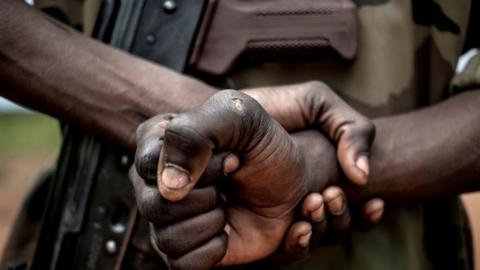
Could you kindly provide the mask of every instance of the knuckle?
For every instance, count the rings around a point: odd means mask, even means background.
[[[330,87],[324,83],[320,81],[309,81],[305,83],[303,88],[302,86],[303,92],[303,102],[309,111],[315,111],[319,112],[325,103],[326,104],[330,103],[335,99],[332,99],[332,91]]]
[[[165,131],[165,139],[169,142],[166,146],[181,146],[184,150],[192,153],[196,153],[204,148],[210,149],[212,146],[207,134],[203,134],[200,130],[195,128],[197,125],[193,121],[189,115],[182,115],[171,122],[171,123]]]
[[[153,212],[148,210],[150,209],[144,204],[140,203],[137,202],[139,211],[142,217],[146,220],[152,222],[156,221],[157,218],[156,218],[155,214],[151,213]]]
[[[143,139],[149,132],[152,128],[152,126],[156,121],[157,123],[158,116],[151,118],[143,122],[137,127],[136,132],[136,136],[137,142]]]
[[[217,204],[219,196],[215,187],[211,186],[199,189],[193,190],[193,192],[186,198],[186,202],[190,202],[192,204],[197,206],[199,214],[201,212],[203,212],[208,211],[213,209]]]
[[[213,210],[212,217],[212,221],[216,221],[216,225],[217,223],[219,227],[220,225],[220,228],[223,228],[225,223],[226,223],[226,217],[223,209],[219,208]]]
[[[222,232],[225,222],[225,217],[222,209],[219,208],[205,215],[201,215],[188,220],[186,220],[163,227],[159,227],[156,230],[156,234],[159,248],[165,252],[173,256],[179,256],[183,254],[218,234]]]
[[[156,225],[163,225],[177,218],[170,204],[166,202],[162,199],[160,194],[155,190],[149,190],[141,193],[140,196],[137,196],[137,201],[138,209],[142,217],[148,221],[153,223]]]
[[[328,85],[321,81],[316,80],[312,80],[305,83],[308,87],[310,89],[316,91],[330,91],[330,87]]]
[[[156,188],[149,188],[149,190],[137,195],[137,203],[140,213],[145,219],[158,225],[164,225],[175,221],[187,216],[196,215],[212,210],[217,205],[218,199],[218,195],[216,189],[213,187],[209,187],[191,191],[193,192],[182,202],[171,203],[163,198]]]
[[[137,127],[135,135],[136,135],[136,139],[137,143],[142,139],[144,134],[145,134],[145,122],[142,123]]]
[[[156,238],[156,242],[159,249],[167,254],[169,254],[178,253],[178,249],[176,243],[175,235],[173,235],[172,231],[168,229],[168,227],[164,228],[155,230]]]
[[[314,100],[319,104],[323,104],[328,99],[332,99],[331,95],[333,92],[329,86],[323,82],[314,80],[315,81],[309,81],[305,83],[305,87],[303,88],[306,92],[304,93],[305,97],[309,100]]]
[[[202,258],[204,261],[203,265],[208,266],[208,270],[209,269],[216,264],[225,256],[227,249],[228,240],[226,235],[227,234],[223,233],[222,234],[218,236],[213,239],[208,254],[203,258]]]
[[[223,90],[215,95],[215,100],[227,106],[220,106],[226,110],[232,110],[238,114],[243,115],[250,115],[255,112],[262,108],[255,99],[246,94],[239,91],[233,90]]]
[[[363,146],[366,142],[369,144],[373,141],[375,134],[375,127],[373,123],[368,119],[362,116],[362,119],[355,121],[353,125],[347,125],[343,127],[343,133],[346,138],[352,141],[357,147],[359,143]],[[365,145],[366,148],[368,145]]]
[[[375,126],[368,118],[364,117],[363,116],[359,123],[361,133],[365,134],[366,135],[374,135],[375,133]]]
[[[171,259],[170,262],[170,269],[173,270],[194,270],[192,269],[200,270],[204,269],[206,270],[210,268],[200,268],[197,263],[196,260],[201,258],[189,258],[191,257],[185,258],[181,258],[181,257],[177,259]]]
[[[169,263],[172,270],[181,270],[185,269],[192,270],[204,270],[211,269],[215,264],[219,262],[226,252],[227,244],[227,237],[223,234],[212,239],[208,242],[199,250],[197,250],[183,256],[178,257],[174,259],[170,259]]]

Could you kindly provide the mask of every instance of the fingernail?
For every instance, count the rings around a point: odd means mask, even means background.
[[[381,209],[377,209],[377,210],[371,213],[370,213],[369,217],[372,222],[376,222],[380,220],[382,218],[384,210],[382,207]]]
[[[384,201],[380,199],[372,199],[368,205],[368,209],[366,211],[371,221],[376,222],[380,220],[383,214],[384,210]]]
[[[301,235],[298,239],[298,243],[301,247],[305,248],[308,247],[312,233],[311,232],[305,235]]]
[[[310,212],[310,217],[311,221],[317,223],[322,222],[325,218],[324,212],[324,208],[323,203],[322,203],[321,207],[317,209]]]
[[[345,208],[345,204],[343,200],[342,196],[337,196],[328,202],[329,208],[331,213],[335,215],[341,215],[343,212]]]
[[[163,169],[161,180],[162,178],[162,182],[167,188],[172,189],[181,189],[188,185],[190,182],[190,178],[188,174],[174,167],[167,167]]]
[[[356,167],[360,169],[365,175],[366,176],[370,175],[369,174],[369,164],[368,157],[364,155],[363,155],[359,157],[358,158],[356,162]]]
[[[231,229],[230,225],[228,224],[226,224],[224,228],[225,233],[228,235],[230,235]]]
[[[345,202],[343,198],[342,193],[340,189],[335,187],[330,187],[325,191],[324,196],[325,202],[328,204],[329,212],[334,215],[340,215],[344,212],[345,208]]]
[[[240,164],[239,158],[234,154],[229,154],[225,157],[223,167],[223,170],[225,175],[227,175],[237,170]]]

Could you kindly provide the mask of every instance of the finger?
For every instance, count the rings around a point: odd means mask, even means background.
[[[323,193],[324,198],[327,212],[328,227],[327,240],[335,240],[343,236],[346,230],[350,228],[351,221],[351,217],[350,212],[348,208],[346,198],[344,192],[340,188],[335,186],[331,186],[326,189]]]
[[[326,218],[324,200],[322,195],[314,192],[307,195],[303,201],[302,206],[302,212],[303,218],[311,223],[312,227],[312,233],[311,244],[315,246],[321,242],[325,238],[327,231],[327,220]]]
[[[250,89],[245,92],[257,99],[268,112],[288,130],[298,130],[312,125],[321,127],[336,144],[338,151],[338,160],[344,172],[353,183],[361,185],[367,182],[369,173],[368,156],[369,149],[375,133],[373,124],[365,117],[356,111],[324,83],[316,81],[312,81],[303,84],[291,85],[280,87],[261,89]],[[367,159],[360,157],[367,156]]]
[[[368,229],[380,221],[383,215],[384,211],[385,204],[383,200],[378,198],[368,200],[364,205],[362,205],[357,214],[359,217],[355,218],[355,227],[362,229]]]
[[[172,119],[176,117],[176,114],[172,113],[169,113],[165,114],[160,114],[149,119],[139,125],[136,131],[136,139],[139,140],[147,136],[152,133],[163,134],[163,132],[165,128],[165,126],[164,126],[159,129],[157,129],[159,123],[164,122],[168,122],[172,120]]]
[[[176,201],[183,199],[195,185],[206,168],[214,149],[241,150],[247,150],[253,148],[263,136],[254,136],[256,132],[266,132],[273,122],[256,101],[241,92],[230,90],[225,90],[216,94],[200,107],[195,110],[177,117],[170,122],[165,133],[165,141],[160,156],[158,168],[158,186],[162,195],[169,200]]]
[[[363,185],[367,183],[370,170],[368,153],[374,136],[374,127],[367,120],[357,119],[353,124],[345,125],[344,131],[339,139],[337,154],[339,162],[346,176],[354,183],[358,185]]]
[[[305,219],[312,222],[320,222],[324,220],[325,219],[324,208],[324,203],[323,196],[319,193],[314,192],[309,194],[304,198],[304,199],[302,203],[302,214]]]
[[[163,142],[165,130],[169,122],[173,119],[174,115],[169,114],[167,115],[161,115],[147,121],[138,128],[137,135],[137,148],[135,162],[136,169],[139,175],[149,184],[156,184],[157,178],[157,171],[160,152]],[[221,153],[215,154],[209,163],[206,171],[202,176],[199,182],[203,186],[208,186],[221,180],[224,176],[237,170],[239,166],[239,159],[237,155],[229,152],[223,152]]]
[[[138,175],[134,167],[132,167],[130,173],[130,178],[133,185],[137,202],[138,208],[141,214],[145,219],[158,225],[165,225],[169,223],[202,213],[206,212],[216,207],[218,200],[218,193],[214,187],[206,187],[193,190],[182,202],[173,203],[163,198],[159,192],[156,186],[147,185]]]
[[[285,241],[284,248],[284,252],[286,257],[291,260],[299,260],[307,256],[309,251],[310,241],[312,234],[312,227],[310,223],[305,221],[300,221],[294,223],[289,229]]]
[[[378,198],[376,198],[368,201],[363,208],[363,212],[364,216],[368,218],[368,220],[374,223],[378,222],[382,217],[383,215],[385,205],[383,200]]]
[[[213,268],[222,258],[225,255],[228,241],[227,237],[225,233],[222,233],[217,236],[213,238],[198,248],[180,257],[169,261],[170,269],[175,270],[205,270]]]
[[[236,171],[240,166],[240,161],[239,157],[235,154],[231,153],[229,153],[225,158],[223,162],[223,172],[226,176],[227,175]]]
[[[160,151],[162,147],[163,143],[163,139],[157,136],[152,135],[144,139],[137,144],[137,149],[135,155],[135,166],[139,176],[143,178],[147,183],[152,184],[156,184],[157,172],[157,168]]]
[[[155,239],[157,243],[157,247],[163,252],[171,257],[175,258],[191,251],[223,231],[226,223],[224,211],[220,208],[217,208],[213,210],[176,223],[171,224],[165,227],[155,227]]]
[[[239,160],[238,156],[234,154],[227,151],[225,152],[215,153],[210,160],[205,171],[200,178],[195,188],[208,186],[213,185],[217,185],[222,182],[223,178],[224,180],[228,174],[238,169],[239,165]]]
[[[375,135],[375,128],[371,121],[355,110],[335,93],[329,87],[322,83],[312,83],[313,88],[322,90],[313,90],[313,98],[316,104],[314,107],[315,115],[319,116],[319,122],[332,140],[337,144],[337,156],[342,169],[348,178],[354,183],[360,185],[366,184],[368,180],[369,170],[368,154],[370,147]],[[318,108],[322,109],[319,114]]]
[[[156,182],[158,161],[161,148],[163,144],[163,139],[166,127],[174,116],[173,114],[164,114],[152,118],[141,124],[137,130],[136,139],[137,137],[137,147],[135,157],[135,164],[138,174],[149,183],[152,184]]]

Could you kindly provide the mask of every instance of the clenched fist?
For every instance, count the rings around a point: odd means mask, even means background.
[[[229,151],[236,154],[240,159],[240,167],[230,175],[228,183],[224,184],[226,219],[228,238],[220,238],[228,242],[225,255],[219,265],[229,265],[249,262],[269,256],[279,247],[286,232],[293,219],[294,208],[307,192],[307,183],[314,181],[309,179],[304,167],[305,163],[295,143],[279,123],[272,119],[254,99],[238,91],[224,90],[213,96],[204,104],[197,109],[184,114],[178,115],[167,124],[164,142],[158,166],[158,187],[162,196],[169,201],[179,201],[187,196],[205,171],[214,152],[221,151]]]
[[[267,179],[263,183],[275,183],[282,172],[303,174],[305,181],[301,179],[285,197],[293,201],[295,190],[300,191],[305,182],[311,194],[302,201],[302,214],[296,217],[296,221],[286,235],[276,237],[284,240],[284,254],[294,260],[307,255],[310,238],[319,239],[326,235],[330,236],[349,227],[350,217],[345,198],[328,191],[324,193],[325,208],[320,193],[327,185],[332,183],[332,172],[337,172],[334,147],[319,133],[313,131],[301,132],[291,138],[294,142],[293,146],[283,130],[252,100],[238,92],[229,91],[231,95],[217,95],[196,111],[181,115],[164,115],[153,118],[141,125],[137,133],[136,169],[132,170],[132,181],[135,187],[139,208],[143,216],[153,224],[152,238],[158,249],[174,269],[206,269],[216,264],[227,251],[221,265],[246,262],[243,256],[262,257],[265,251],[264,247],[272,242],[272,237],[260,240],[261,249],[226,249],[225,231],[232,233],[231,225],[225,226],[227,222],[239,222],[241,230],[234,231],[241,240],[245,241],[238,232],[248,235],[253,231],[244,231],[244,223],[238,221],[246,205],[265,213],[263,205],[269,199],[280,201],[285,189],[280,188],[279,192],[261,185],[259,195],[256,186],[263,181],[254,171]],[[373,127],[367,119],[356,112],[340,99],[323,83],[309,82],[304,84],[247,90],[282,126],[290,130],[322,128],[338,146],[338,158],[342,167],[355,183],[364,183],[368,175],[368,157],[368,148],[374,134]],[[179,162],[170,162],[168,150],[162,152],[162,158],[157,165],[165,137],[169,146],[167,126],[173,136],[173,154],[181,157]],[[237,170],[239,164],[243,167],[253,146],[258,147],[256,159],[260,159],[272,172],[262,169],[255,163],[249,162],[250,168]],[[164,174],[172,180],[169,184],[159,180],[158,186],[171,202],[163,198],[154,185]],[[199,182],[191,173],[209,162]],[[274,162],[271,156],[279,157],[290,151],[294,154],[279,162]],[[277,208],[287,208],[284,202],[268,211],[279,212]],[[196,189],[183,200],[175,201],[185,196],[194,184]],[[364,207],[366,216],[369,220],[372,207]],[[216,188],[207,188],[210,192],[202,191],[204,186],[215,184]],[[273,144],[286,144],[279,152]],[[233,173],[235,180],[227,179],[224,174]],[[177,163],[185,163],[194,170],[189,170]],[[218,199],[218,190],[226,202]],[[273,140],[267,138],[275,138],[276,130],[280,136]],[[255,233],[265,233],[265,227]],[[203,160],[203,165],[193,164]],[[213,178],[221,181],[213,184]],[[207,198],[197,194],[208,194]],[[376,206],[368,202],[365,206]],[[209,152],[214,155],[208,160]],[[169,167],[174,170],[163,170]],[[157,168],[160,173],[157,179]]]

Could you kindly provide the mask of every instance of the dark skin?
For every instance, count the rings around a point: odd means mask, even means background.
[[[213,89],[201,83],[181,76],[111,49],[89,40],[58,23],[51,21],[20,4],[15,4],[11,1],[1,1],[0,17],[2,30],[0,41],[2,52],[1,84],[2,94],[18,102],[48,113],[85,128],[98,135],[105,136],[131,149],[134,149],[133,131],[138,123],[155,114],[167,112],[177,112],[192,108],[191,100],[198,105],[213,93]],[[157,86],[160,94],[165,89],[173,89],[178,87],[180,91],[165,91],[163,96],[154,93]],[[29,20],[24,20],[21,16],[17,16],[17,11],[28,15]],[[64,71],[71,71],[72,76],[57,77],[60,74],[68,73]],[[138,92],[128,91],[115,91],[119,89],[138,89]],[[172,96],[172,92],[179,94],[169,102],[165,100]],[[439,184],[434,190],[440,189],[437,194],[445,192]],[[181,92],[181,89],[195,89],[200,91]],[[96,65],[91,66],[91,59],[99,60]],[[115,106],[101,101],[110,99]],[[391,192],[398,198],[399,189],[397,184],[397,192]],[[443,177],[444,181],[451,184],[451,179]],[[362,193],[355,193],[356,198],[362,198]],[[459,189],[453,188],[446,191],[452,193]],[[53,77],[58,86],[51,85]],[[105,74],[104,78],[100,80],[98,74]],[[58,99],[59,94],[67,99]],[[43,61],[50,58],[53,62]],[[70,65],[78,61],[79,65]],[[35,43],[39,46],[29,46]],[[469,147],[467,153],[472,153]],[[401,178],[397,183],[403,183]],[[174,79],[177,83],[171,84]],[[76,76],[81,79],[74,80]],[[90,102],[85,96],[90,97]],[[415,147],[420,143],[415,142]],[[411,134],[405,134],[407,138]]]
[[[162,67],[132,56],[88,38],[68,27],[29,7],[20,1],[8,0],[0,2],[0,29],[2,33],[0,40],[0,95],[33,109],[49,114],[67,122],[75,124],[97,135],[107,138],[127,147],[131,152],[135,151],[135,129],[145,120],[158,114],[185,112],[203,103],[218,90],[199,81],[179,74]],[[370,134],[359,134],[354,151],[341,151],[346,157],[339,156],[343,168],[354,182],[360,184],[366,182],[366,173],[354,165],[374,135],[370,129]],[[278,119],[288,131],[304,127],[306,123],[288,123],[279,112],[288,115],[288,111],[279,110],[268,104],[285,101],[282,95],[257,98],[265,107],[275,109],[272,113],[278,115]],[[322,91],[323,85],[306,83],[289,87],[293,91],[302,90],[305,94],[296,95],[302,97],[316,91]],[[341,116],[342,112],[348,112],[347,117],[363,118],[343,103],[338,111],[330,110],[333,115]],[[329,95],[323,103],[332,107],[342,101],[334,95]],[[342,126],[356,135],[357,126],[363,127],[370,124],[365,118],[350,130],[348,124]],[[334,132],[334,128],[327,120],[310,118],[318,121],[325,129]],[[275,91],[276,87],[269,89],[259,89],[248,92],[258,95],[264,90]],[[368,160],[361,162],[364,171],[368,171]],[[339,136],[336,141],[340,143]]]
[[[246,191],[239,194],[220,188],[227,197],[227,203],[211,203],[215,193],[204,197],[199,197],[200,192],[206,192],[201,178],[196,186],[186,198],[178,202],[170,203],[157,193],[157,186],[148,184],[133,170],[130,176],[136,188],[136,196],[141,212],[145,218],[155,224],[153,242],[173,269],[209,269],[223,257],[220,265],[240,264],[255,260],[256,258],[235,257],[239,254],[243,256],[255,256],[272,253],[278,246],[292,217],[293,211],[289,211],[288,219],[275,216],[277,208],[282,206],[263,206],[261,214],[251,210],[240,211],[236,209],[257,209],[255,202],[249,202],[249,197],[263,201],[272,200],[271,191],[275,191],[276,177],[263,177],[271,181],[260,181],[270,192],[261,192],[262,187],[252,186],[257,191]],[[350,218],[347,208],[341,205],[343,199],[338,191],[326,189],[326,203],[323,204],[321,196],[308,195],[313,199],[300,209],[305,219],[313,222],[296,222],[287,233],[282,260],[289,259],[298,259],[308,254],[308,239],[303,247],[296,242],[315,231],[314,241],[323,240],[325,235],[338,234],[348,226]],[[321,174],[305,176],[311,184],[315,186],[321,182],[326,186],[334,180],[332,174],[336,172],[336,168],[330,167],[330,161],[322,160],[316,162],[318,156],[326,153],[335,156],[335,149],[320,133],[313,131],[306,131],[293,134],[292,139],[302,154],[302,158],[308,159],[302,172],[306,174],[322,168]],[[235,180],[221,179],[225,187],[227,181],[241,181],[251,179],[256,180],[257,173],[249,176],[248,171]],[[282,172],[275,169],[261,169],[269,173],[281,173],[285,176],[289,171],[300,172],[290,166],[283,166],[286,170]],[[223,166],[222,158],[217,155],[210,162],[206,172],[211,171],[212,164],[218,163],[217,167]],[[308,209],[309,205],[315,205],[319,202],[320,215],[314,216]],[[223,256],[227,249],[225,245],[227,241],[224,235],[225,231],[229,231],[228,246],[233,257]],[[243,157],[242,161],[257,166],[268,165],[272,161],[251,162]],[[261,224],[259,228],[245,222],[245,220],[258,220]],[[205,244],[205,235],[211,236],[214,242]],[[290,162],[294,155],[288,153],[283,160]],[[221,208],[227,207],[224,215],[216,214]],[[265,234],[265,228],[274,227],[280,231],[270,230]],[[253,240],[257,241],[255,246],[245,246],[245,242],[251,244]],[[175,235],[181,235],[182,242],[175,241]],[[315,145],[307,145],[311,139],[315,139]],[[239,197],[246,201],[237,206]],[[294,187],[298,187],[298,181],[291,181]],[[287,194],[292,195],[291,188],[287,188]],[[224,228],[227,223],[229,228],[237,228],[236,230]],[[323,207],[328,209],[327,213],[323,213]],[[281,254],[277,254],[274,259],[279,259]],[[157,214],[169,212],[167,216]],[[234,184],[233,191],[238,190]],[[276,236],[276,242],[271,241]],[[253,185],[247,185],[248,189]],[[236,176],[231,174],[231,178]]]
[[[223,104],[212,102],[205,106],[206,114],[197,121],[201,126],[214,130],[222,128],[222,124],[245,123],[241,126],[227,126],[225,130],[241,130],[244,135],[234,134],[234,138],[254,138],[258,135],[246,135],[253,130],[257,131],[261,126],[268,135],[263,138],[267,143],[276,136],[285,135],[283,129],[279,129],[278,123],[287,128],[297,130],[306,127],[323,126],[331,138],[338,143],[339,158],[341,152],[350,152],[351,159],[366,155],[373,129],[367,120],[351,109],[323,84],[318,82],[272,88],[251,89],[244,91],[261,103],[278,122],[271,119],[256,102],[245,105],[238,104],[240,112],[245,108],[245,118],[236,119],[233,114],[227,114],[225,109],[216,113],[215,104]],[[138,130],[139,144],[137,151],[137,159],[145,162],[137,162],[137,170],[147,183],[138,188],[142,181],[135,170],[132,174],[133,183],[137,188],[137,200],[139,205],[153,205],[152,188],[146,186],[157,183],[159,190],[163,197],[173,201],[181,201],[196,184],[204,170],[194,176],[182,176],[178,171],[168,172],[174,176],[170,183],[156,182],[158,167],[150,162],[158,159],[164,130],[168,122],[165,117],[161,116],[142,125]],[[326,193],[327,207],[323,208],[323,197],[319,194],[311,194],[305,201],[303,216],[306,220],[314,221],[314,226],[305,222],[294,225],[286,237],[285,250],[289,256],[300,257],[305,255],[312,232],[316,231],[316,239],[327,233],[324,212],[334,213],[330,220],[334,231],[345,230],[350,221],[350,216],[344,205],[345,200],[342,192],[337,189]],[[286,169],[282,176],[308,163],[303,158],[308,149],[314,149],[313,145],[302,145],[300,149],[288,147],[289,137],[278,139],[270,148],[283,150],[283,155],[278,160],[287,161],[284,165],[270,166],[279,163],[274,160],[264,160],[268,165],[260,169],[252,169],[258,173],[250,173],[244,177],[252,180],[239,186],[231,187],[236,192],[241,192],[242,186],[246,189],[240,197],[249,197],[257,198],[262,202],[268,202],[267,198],[261,197],[262,188],[254,185],[257,181],[252,179],[266,179],[264,189],[270,189],[270,181],[279,182],[280,176],[275,176],[278,167]],[[269,255],[276,249],[286,233],[286,229],[291,222],[287,219],[284,223],[271,225],[279,229],[272,234],[262,236],[260,228],[268,225],[253,228],[236,238],[246,243],[245,237],[258,240],[257,248],[245,247],[240,244],[232,244],[238,250],[233,252],[234,256],[242,255],[247,257],[227,259],[221,264],[227,265],[245,263]],[[212,144],[207,141],[188,147],[188,143],[200,140],[186,136],[187,140],[178,142],[187,151],[185,160],[197,160],[190,155],[204,151],[200,145],[208,147]],[[270,199],[275,199],[272,194],[278,193],[281,198],[286,194],[293,195],[293,201],[298,200],[306,195],[300,190],[297,195],[291,191],[302,186],[297,182],[292,182],[292,186],[284,189],[287,193],[277,192],[269,193]],[[159,240],[160,249],[172,256],[191,249],[182,247],[177,250],[168,237],[167,244]],[[313,178],[322,179],[324,189],[331,181],[330,170],[325,170],[319,175],[310,174],[302,178],[308,178],[309,186],[313,185]],[[383,205],[377,201],[372,204],[367,203],[363,214],[369,217],[374,214],[373,221],[378,220],[378,212]],[[226,213],[227,220],[236,219],[229,223],[241,228],[248,228],[253,226],[238,226],[239,221],[249,220],[240,214],[244,212],[234,212]],[[163,227],[171,221],[154,218],[144,212],[144,216],[158,227]],[[236,141],[243,143],[257,144],[256,140]],[[252,155],[271,151],[263,149],[254,151]],[[248,145],[225,146],[234,148],[249,148]],[[292,209],[297,205],[288,200],[287,206]],[[191,265],[182,261],[170,263],[179,265]],[[253,164],[263,164],[258,160],[249,160]],[[237,93],[247,100],[252,100],[249,96]],[[304,139],[299,133],[297,145]],[[312,171],[309,167],[301,174],[307,174]],[[219,114],[223,121],[213,121]],[[217,143],[221,141],[219,137],[210,139]],[[260,217],[269,217],[269,213],[261,213]],[[162,239],[159,235],[162,231],[157,229],[157,239]],[[359,170],[354,161],[349,164]],[[251,250],[250,255],[239,250]],[[190,116],[200,115],[197,110]],[[185,242],[195,243],[202,242],[193,240]],[[282,109],[274,105],[276,100]],[[316,155],[321,156],[322,152],[317,150]],[[308,164],[313,167],[322,163]],[[348,160],[348,154],[343,156],[344,160]],[[249,123],[253,124],[264,123],[250,127]],[[323,137],[319,132],[313,132],[318,136]],[[213,116],[207,113],[211,111],[215,112]],[[220,245],[221,241],[217,239],[216,244]],[[322,143],[330,143],[324,139]],[[233,243],[232,237],[228,243]],[[277,242],[271,242],[275,237]],[[294,118],[288,115],[299,116]],[[208,161],[209,157],[202,158]],[[355,140],[360,137],[364,139]]]
[[[0,2],[0,79],[0,94],[20,104],[48,114],[116,143],[132,153],[136,146],[134,135],[136,127],[148,118],[161,113],[187,111],[201,104],[218,90],[194,79],[184,76],[89,39],[77,32],[29,7],[20,1],[6,0]],[[365,149],[359,148],[339,159],[348,173],[355,176],[351,179],[358,183],[364,183],[367,174],[361,170],[368,171],[368,160],[360,162],[360,167],[356,166],[356,160]],[[307,208],[305,217],[308,221],[310,213],[316,211],[321,213],[317,199]],[[319,84],[306,83],[295,86],[309,91]],[[359,134],[367,145],[372,135]],[[296,246],[298,237],[294,237],[290,246]],[[304,230],[294,231],[295,235],[303,235]],[[338,98],[331,101],[338,102]]]
[[[413,112],[392,117],[387,117],[374,120],[377,132],[370,154],[371,164],[369,183],[361,189],[351,188],[347,192],[352,201],[358,201],[373,196],[380,196],[389,202],[396,203],[403,203],[432,198],[451,196],[466,192],[480,191],[480,127],[479,123],[480,115],[480,91],[473,90],[453,97],[437,105]]]
[[[135,151],[135,131],[138,125],[147,119],[161,113],[180,112],[190,109],[199,104],[215,93],[215,89],[201,82],[179,74],[170,70],[130,55],[89,38],[30,7],[21,1],[8,0],[0,2],[0,83],[0,95],[33,109],[49,114],[66,122],[74,124],[96,135],[112,140],[118,144],[124,146],[131,152]]]
[[[52,20],[47,19],[21,4],[6,0],[1,2],[0,15],[1,80],[2,95],[30,107],[50,114],[89,130],[95,134],[109,138],[133,151],[135,145],[133,137],[135,127],[147,118],[160,113],[185,111],[205,101],[215,90],[205,85],[94,42]],[[400,120],[394,124],[390,118],[376,121],[378,136],[371,154],[371,164],[376,164],[371,169],[370,183],[364,191],[356,191],[347,186],[351,199],[358,200],[374,195],[381,195],[395,202],[447,195],[469,190],[478,190],[478,182],[471,180],[478,176],[478,131],[474,122],[478,117],[478,93],[462,94],[464,100],[453,105],[446,105],[428,113],[416,112],[408,116],[400,116]],[[426,131],[432,119],[442,119],[439,126]],[[439,138],[438,134],[447,134],[449,145]],[[381,184],[383,179],[391,179],[391,185]],[[405,128],[407,123],[415,123],[413,128]],[[18,13],[28,14],[28,21]],[[454,133],[458,130],[463,130],[461,136]],[[425,150],[417,154],[414,149]],[[439,162],[430,163],[439,157]],[[336,160],[334,156],[329,161]]]
[[[288,171],[279,171],[286,179],[298,183],[310,183],[308,192],[315,192],[325,189],[325,179],[335,179],[329,183],[343,187],[350,202],[356,203],[375,196],[383,198],[388,202],[400,204],[426,199],[450,196],[480,190],[480,126],[477,121],[480,117],[480,91],[471,91],[460,94],[434,106],[406,114],[373,120],[377,130],[377,135],[370,152],[371,167],[368,185],[360,188],[342,180],[336,162],[332,162],[335,156],[332,146],[327,143],[322,143],[323,137],[315,133],[301,133],[293,138],[296,146],[304,149],[300,152],[305,166],[286,167]],[[193,113],[182,114],[179,121],[174,120],[166,126],[164,146],[166,157],[173,151],[173,159],[159,159],[159,182],[172,180],[162,170],[168,162],[178,165],[184,173],[196,172],[202,169],[195,160],[209,158],[205,151],[195,155],[184,153],[185,148],[198,149],[189,144],[203,144],[215,148],[224,146],[218,138],[224,136],[228,142],[233,142],[228,138],[239,129],[232,128],[217,129],[204,124],[207,118],[202,119],[204,106]],[[217,265],[244,263],[249,260],[241,257],[260,247],[251,243],[253,238],[239,234],[246,241],[228,241],[228,247],[222,237],[216,247],[194,246],[184,247],[184,253],[161,249],[165,239],[159,238],[155,239],[160,251],[170,256],[169,262],[177,269],[182,269],[204,255],[210,260],[202,260],[202,269]],[[269,187],[261,193],[247,192],[227,193],[227,209],[240,202],[241,207],[251,208],[250,214],[259,215],[263,218],[276,218],[268,211],[282,205],[286,202],[278,199],[277,204],[263,197],[271,190],[282,190],[284,185],[266,176],[256,191],[261,190],[262,183]],[[262,161],[249,163],[250,152],[245,156],[244,148],[234,145],[226,146],[231,151],[236,151],[243,159],[237,172],[248,171],[250,166],[262,166]],[[268,153],[268,162],[281,162],[286,160],[294,164],[296,150],[291,150],[288,155],[261,149],[260,152]],[[229,122],[227,105],[208,110],[208,120]],[[189,224],[194,217],[189,216],[157,229],[160,236],[166,230],[172,230],[180,224]],[[209,224],[221,222],[237,225],[236,213],[228,211],[221,221],[209,218]],[[230,185],[235,186],[249,180],[249,173],[232,174]],[[173,190],[159,190],[164,197],[179,200],[174,193],[184,194],[178,186]],[[269,205],[262,208],[268,213],[256,212],[256,198],[268,201]],[[308,175],[323,175],[326,171],[334,174],[330,177],[321,177],[312,182]],[[180,143],[174,138],[188,138],[198,136],[204,138],[208,141],[185,140]],[[228,104],[232,102],[232,97],[224,97],[214,102]],[[250,136],[254,138],[266,137],[269,143],[277,143],[268,135]],[[223,235],[222,226],[217,226],[216,235]],[[278,240],[270,234],[268,239],[272,239],[272,244],[278,244]],[[252,114],[261,114],[261,109],[253,108]],[[252,224],[242,223],[241,226],[251,226],[254,230],[256,222]],[[290,140],[279,133],[274,133],[283,140]],[[239,243],[254,246],[231,247]],[[182,235],[187,232],[179,228],[177,234]],[[216,120],[215,113],[226,116]],[[267,172],[273,168],[260,168],[263,171]],[[264,125],[269,126],[269,121],[261,121]],[[248,198],[250,194],[256,194],[252,200]],[[238,232],[248,232],[248,228],[244,228]],[[302,113],[297,116],[290,114],[291,117],[302,117]],[[254,128],[254,133],[263,130]],[[241,123],[241,119],[237,119],[234,123]],[[256,148],[245,148],[255,152]],[[181,158],[188,156],[188,162]],[[294,199],[286,203],[294,204]],[[285,230],[286,226],[277,225]],[[254,153],[254,157],[262,155]],[[212,144],[209,140],[217,142]],[[219,258],[225,253],[225,257]]]

